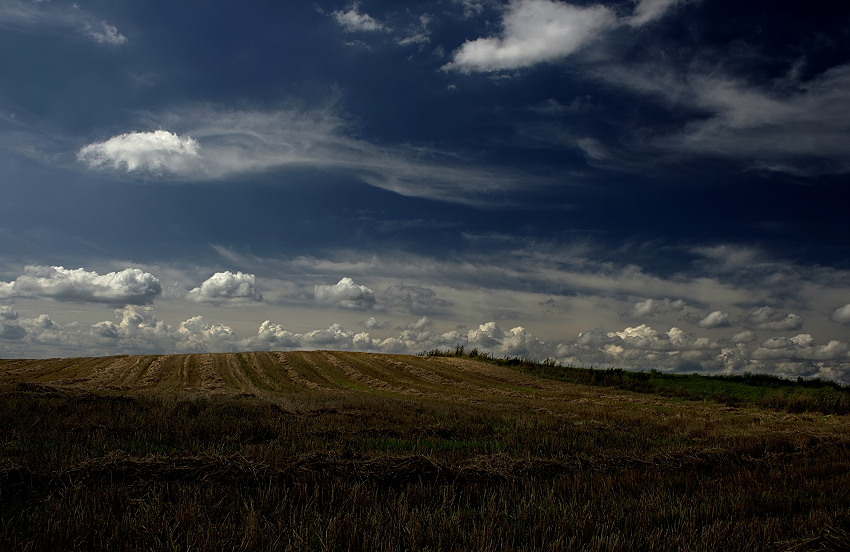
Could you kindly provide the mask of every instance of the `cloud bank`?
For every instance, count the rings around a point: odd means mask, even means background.
[[[422,280],[421,266],[396,258],[369,257],[368,262],[299,259],[264,268],[279,277],[289,273],[294,285],[289,305],[300,310],[324,305],[310,324],[319,329],[297,330],[268,316],[255,333],[242,329],[239,334],[225,322],[195,315],[175,324],[161,321],[148,303],[159,294],[159,281],[152,275],[135,268],[106,274],[55,267],[27,267],[21,276],[0,286],[6,301],[39,299],[94,302],[125,306],[115,311],[116,318],[87,326],[77,323],[62,326],[45,314],[30,316],[32,302],[24,313],[5,303],[0,310],[0,336],[4,356],[69,356],[91,354],[189,352],[276,349],[332,349],[408,353],[460,345],[501,356],[529,356],[572,365],[708,373],[761,372],[793,377],[822,377],[850,383],[850,349],[839,325],[850,323],[850,306],[834,301],[849,291],[846,272],[773,260],[756,250],[722,246],[699,249],[692,276],[682,271],[666,279],[631,265],[618,266],[588,259],[578,250],[532,250],[519,244],[515,251],[501,251],[497,260],[469,255],[462,263],[434,260],[429,265],[429,287],[398,282]],[[261,301],[254,273],[217,272],[184,296],[187,301],[208,304],[243,304]],[[299,277],[348,272],[335,283],[314,285],[312,301]],[[391,266],[395,278],[375,293],[370,275],[389,273]],[[361,317],[352,311],[382,311],[387,321]],[[545,339],[529,327],[534,324],[554,325]],[[338,316],[349,322],[324,324],[319,319]],[[461,325],[469,319],[490,320],[470,327]],[[488,312],[507,313],[502,318],[484,318]],[[780,306],[783,302],[800,306],[793,312]],[[401,312],[415,316],[400,323]],[[518,303],[526,303],[525,310],[513,311]],[[507,319],[532,321],[520,325]],[[564,330],[569,323],[576,333]]]
[[[412,354],[431,349],[452,349],[458,345],[498,356],[515,356],[554,360],[567,365],[623,368],[637,370],[657,369],[662,371],[711,374],[768,373],[789,377],[819,377],[850,383],[850,345],[838,339],[819,344],[810,334],[802,333],[787,337],[771,337],[760,342],[736,342],[735,338],[714,338],[703,336],[675,327],[663,332],[645,324],[616,331],[592,330],[582,332],[572,339],[546,342],[519,325],[506,331],[492,320],[467,331],[435,331],[433,323],[426,318],[412,322],[395,336],[377,337],[368,332],[351,330],[336,322],[323,329],[297,332],[267,320],[260,325],[255,335],[241,338],[227,325],[208,321],[200,316],[191,317],[175,327],[158,320],[152,307],[129,305],[114,312],[118,321],[103,321],[87,327],[76,324],[63,328],[44,315],[31,319],[23,318],[9,306],[0,306],[0,337],[6,350],[13,353],[37,346],[43,351],[76,350],[96,354],[186,352],[220,352],[254,350],[296,350],[329,349]]]

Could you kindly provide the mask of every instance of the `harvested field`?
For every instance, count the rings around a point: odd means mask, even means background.
[[[804,413],[673,398],[560,382],[473,359],[317,351],[26,360],[0,360],[0,549],[29,550],[184,549],[235,550],[850,550],[850,421],[847,416]]]
[[[66,390],[113,391],[140,393],[186,392],[230,395],[244,394],[271,399],[282,394],[315,393],[340,396],[363,393],[396,398],[407,397],[475,404],[533,405],[542,408],[571,400],[592,400],[586,388],[559,384],[506,368],[463,358],[420,357],[344,352],[312,351],[308,352],[268,352],[208,354],[32,360],[0,360],[0,382],[35,383]]]

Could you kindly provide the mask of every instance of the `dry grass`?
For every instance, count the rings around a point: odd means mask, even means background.
[[[542,379],[503,367],[460,358],[429,358],[330,352],[298,352],[25,361],[0,361],[0,550],[106,550],[732,550],[805,551],[850,549],[850,422],[846,416],[803,414],[702,401],[686,401]]]

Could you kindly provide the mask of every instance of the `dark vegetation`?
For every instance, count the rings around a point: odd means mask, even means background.
[[[339,381],[339,390],[292,386],[274,393],[184,391],[183,384],[139,390],[91,389],[50,379],[58,367],[12,379],[0,377],[0,550],[512,550],[685,551],[690,550],[831,551],[850,550],[850,424],[846,416],[813,411],[794,413],[781,406],[754,406],[743,396],[734,407],[711,399],[650,395],[606,387],[590,387],[562,381],[555,366],[472,362],[467,358],[420,358],[317,353],[288,357],[290,376]],[[231,365],[251,366],[256,382],[275,372],[272,356],[235,356]],[[443,383],[430,373],[455,380],[454,391],[416,395],[393,391],[407,385],[422,393]],[[497,393],[472,386],[486,374]],[[405,366],[430,378],[417,383],[403,372]],[[361,376],[368,373],[377,381],[392,380],[394,388],[382,388]],[[83,376],[82,361],[64,363]],[[548,369],[543,379],[529,373]]]
[[[630,371],[617,368],[599,369],[564,366],[550,360],[538,361],[529,358],[513,357],[498,357],[473,349],[467,352],[464,346],[458,346],[452,350],[433,350],[422,352],[421,356],[442,357],[467,357],[509,367],[537,376],[575,384],[608,387],[642,393],[647,393],[688,400],[711,400],[732,406],[745,404],[796,412],[819,412],[827,414],[850,414],[850,388],[833,381],[816,378],[799,378],[792,380],[773,375],[747,373],[739,375],[710,375],[667,373],[656,370],[644,371]]]

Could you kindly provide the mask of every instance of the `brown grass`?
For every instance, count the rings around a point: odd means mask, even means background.
[[[292,352],[0,361],[0,549],[19,550],[660,550],[838,551],[850,549],[850,424],[847,416],[802,414],[701,401],[685,401],[542,379],[504,367],[461,358],[431,358],[334,352]]]

